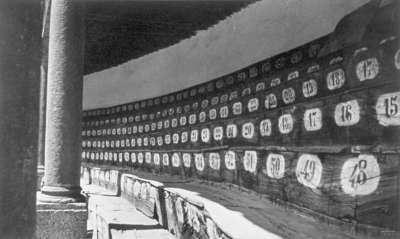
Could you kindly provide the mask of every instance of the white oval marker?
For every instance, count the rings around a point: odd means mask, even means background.
[[[249,172],[254,173],[256,172],[258,156],[256,151],[246,151],[244,152],[243,163],[244,169]]]
[[[317,155],[306,154],[302,154],[298,160],[296,168],[296,176],[298,181],[302,184],[308,187],[315,189],[319,186],[322,176],[323,168],[320,160]]]
[[[270,136],[272,132],[272,124],[270,119],[265,119],[260,122],[260,135],[264,137],[266,136]]]
[[[160,154],[159,153],[155,153],[154,152],[153,157],[154,164],[158,166],[159,164],[160,166],[160,160],[161,162],[160,158]]]
[[[255,131],[254,126],[254,124],[250,122],[248,122],[242,125],[242,137],[246,139],[252,139],[254,136]]]
[[[278,120],[278,127],[281,134],[286,134],[290,133],[293,129],[293,123],[294,125],[293,119],[291,114],[283,114],[285,115],[281,115]]]
[[[205,164],[204,161],[204,157],[202,153],[198,153],[196,154],[195,155],[195,165],[197,170],[199,171],[203,171],[204,169]]]
[[[207,143],[210,141],[210,130],[207,128],[203,128],[201,131],[201,136],[202,142]]]
[[[272,178],[279,179],[284,177],[285,169],[285,159],[283,155],[279,154],[270,153],[267,158],[266,164],[267,174],[270,178]]]
[[[225,154],[225,165],[228,170],[234,170],[236,167],[236,156],[235,152],[231,151],[227,151]]]
[[[222,140],[223,136],[223,127],[219,126],[220,127],[215,127],[213,131],[213,137],[215,141],[219,141]]]
[[[191,164],[191,157],[190,153],[184,153],[182,157],[183,159],[183,163],[184,167],[189,168],[190,168]]]
[[[173,153],[172,158],[172,166],[175,167],[179,167],[180,165],[180,157],[178,153]]]
[[[334,116],[336,124],[339,126],[350,126],[354,125],[358,123],[360,119],[360,107],[357,100],[350,100],[350,101],[339,103],[335,108],[335,112]]]
[[[314,96],[318,93],[318,89],[317,82],[315,80],[311,79],[311,80],[303,82],[302,87],[303,96],[306,98],[308,98]]]
[[[369,58],[367,59],[362,61],[357,64],[356,69],[356,73],[358,78],[362,83],[362,81],[371,80],[375,78],[379,73],[379,63],[377,59],[378,58]]]
[[[267,95],[265,98],[265,102],[264,102],[266,110],[267,109],[272,109],[277,107],[277,99],[276,95],[271,93],[272,94]]]
[[[236,138],[237,136],[237,128],[236,124],[231,124],[227,125],[226,133],[227,137],[227,138],[231,139],[232,138]]]
[[[378,99],[375,107],[379,124],[385,126],[399,126],[400,124],[400,92],[392,92],[394,93],[389,93],[381,95]]]
[[[304,114],[303,120],[306,131],[316,131],[321,129],[323,124],[322,119],[322,113],[320,109],[318,108],[315,108],[311,109],[307,109]]]
[[[377,188],[379,184],[380,178],[380,168],[376,158],[372,155],[360,155],[356,158],[351,158],[346,161],[343,165],[340,177],[343,192],[352,196],[363,195],[368,195],[374,192]]]
[[[210,153],[209,156],[209,165],[212,169],[217,170],[221,169],[220,168],[220,157],[219,153]]]
[[[344,84],[346,79],[344,70],[340,68],[328,73],[326,78],[327,86],[329,90],[333,90],[341,88]]]
[[[296,95],[294,89],[290,87],[291,88],[287,88],[282,91],[282,98],[285,104],[293,103],[295,100]]]
[[[168,166],[169,164],[169,155],[166,153],[164,153],[163,155],[163,159],[162,163],[163,161],[163,166]]]

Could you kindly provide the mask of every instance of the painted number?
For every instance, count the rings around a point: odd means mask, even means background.
[[[209,112],[209,118],[212,120],[216,119],[217,115],[217,113],[216,109],[211,109]]]
[[[266,136],[270,136],[272,132],[272,127],[271,120],[269,119],[265,119],[260,122],[260,135],[264,137]]]
[[[227,138],[236,138],[237,136],[237,126],[234,124],[230,124],[228,125],[227,126],[226,132]]]
[[[357,100],[353,100],[341,103],[340,102],[337,106],[336,104],[335,112],[335,116],[334,114],[336,124],[339,126],[350,126],[354,125],[358,123],[360,119],[360,107]]]
[[[191,124],[195,124],[196,122],[196,114],[191,114],[189,117],[189,123]]]
[[[189,132],[185,131],[181,133],[181,141],[182,143],[186,143],[188,140],[188,133]]]
[[[315,80],[311,79],[311,80],[303,82],[302,87],[303,96],[306,98],[312,97],[316,95],[318,92],[317,82]]]
[[[259,102],[258,98],[253,98],[249,100],[248,105],[248,111],[251,112],[257,111],[259,106]]]
[[[155,165],[160,165],[160,154],[158,153],[154,153],[153,156],[153,160]]]
[[[186,125],[187,121],[187,118],[184,116],[183,115],[180,119],[180,125],[182,126]]]
[[[309,109],[305,111],[303,120],[305,129],[308,131],[316,131],[321,129],[322,127],[322,113],[320,109],[318,108],[312,108],[314,109]]]
[[[203,154],[199,153],[200,154],[195,154],[195,165],[197,170],[199,171],[203,171],[204,169],[205,164],[204,163],[204,158]]]
[[[143,162],[144,158],[143,153],[139,152],[141,153],[138,153],[138,161],[141,165]]]
[[[179,134],[178,133],[174,133],[172,137],[173,141],[173,144],[178,144],[179,142]]]
[[[145,161],[147,164],[151,164],[151,158],[152,160],[151,153],[152,152],[146,152],[145,155]]]
[[[183,163],[184,167],[189,168],[190,168],[191,164],[191,155],[188,153],[184,153],[182,157],[183,157]]]
[[[172,166],[175,167],[179,167],[180,165],[180,157],[178,153],[174,153],[172,156]]]
[[[339,69],[336,70],[328,73],[326,78],[327,84],[327,86],[329,90],[333,90],[341,88],[344,85],[345,81],[345,74],[344,70],[339,68]]]
[[[209,156],[209,165],[212,169],[217,170],[221,169],[220,168],[220,157],[219,153],[210,153]]]
[[[213,137],[215,141],[219,141],[222,140],[223,136],[223,127],[215,127],[213,131]]]
[[[380,124],[384,126],[399,126],[400,124],[400,92],[393,92],[395,93],[390,93],[382,95],[378,98],[377,103],[375,107],[376,108],[377,118]]]
[[[164,155],[163,153],[163,161],[162,161],[164,166],[168,166],[169,164],[169,155],[165,153]]]
[[[340,178],[342,188],[343,192],[352,196],[361,195],[367,195],[373,193],[377,189],[380,179],[380,168],[376,158],[372,155],[360,155],[356,158],[351,158],[346,161],[343,165]]]
[[[250,139],[254,137],[254,131],[255,133],[254,124],[250,122],[243,124],[242,129],[242,137],[246,139]]]
[[[220,118],[227,118],[229,113],[229,109],[228,106],[224,106],[222,107],[221,107],[219,112],[220,114]]]
[[[224,159],[225,157],[225,165],[228,170],[234,170],[236,167],[236,156],[235,152],[231,151],[227,151],[225,154]]]
[[[191,142],[195,143],[196,142],[198,141],[198,130],[192,130],[191,133]]]
[[[375,78],[379,73],[379,63],[377,59],[375,58],[369,58],[358,63],[356,67],[356,72],[357,76],[360,81],[371,80]]]
[[[302,154],[298,160],[296,168],[296,176],[298,181],[302,184],[306,186],[314,189],[318,187],[320,183],[322,175],[323,168],[320,160],[316,155],[306,154]]]
[[[210,130],[207,128],[205,128],[201,130],[201,136],[202,142],[208,143],[210,140]]]
[[[200,123],[201,122],[205,122],[206,118],[206,114],[203,110],[201,113],[200,111],[199,118]]]
[[[171,137],[168,133],[167,135],[165,135],[164,141],[166,144],[170,144],[171,142]]]
[[[256,151],[245,151],[244,154],[243,160],[243,164],[245,171],[252,172],[250,173],[254,173],[256,172],[257,162],[258,158],[257,153]]]
[[[295,96],[296,98],[295,92],[293,88],[287,88],[282,91],[282,98],[285,104],[287,104],[291,103],[295,101]]]
[[[283,155],[271,153],[271,154],[268,155],[266,165],[267,170],[267,174],[270,178],[274,178],[279,179],[284,177],[285,169],[285,160]]]
[[[293,129],[293,124],[294,124],[292,115],[290,114],[285,114],[281,116],[280,116],[278,120],[278,127],[281,134],[286,134],[290,133]]]
[[[241,102],[237,102],[233,104],[233,113],[234,115],[238,115],[242,114],[242,104]]]
[[[276,95],[271,93],[272,94],[267,95],[265,99],[265,108],[268,109],[273,109],[277,107],[277,103],[278,104]]]

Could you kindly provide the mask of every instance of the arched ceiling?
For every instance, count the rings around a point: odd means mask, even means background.
[[[179,42],[194,35],[197,31],[206,29],[245,7],[256,0],[175,0],[171,1],[165,0],[143,0],[139,1],[135,0],[88,0],[86,6],[86,26],[85,75],[109,68],[169,46]]]

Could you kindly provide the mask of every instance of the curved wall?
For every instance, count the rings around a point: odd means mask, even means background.
[[[272,0],[262,0],[229,17],[206,31],[201,31],[195,36],[170,47],[106,70],[85,76],[84,81],[84,109],[90,109],[110,106],[162,95],[208,81],[269,57],[291,49],[295,47],[332,32],[339,20],[344,16],[369,1],[367,0]]]

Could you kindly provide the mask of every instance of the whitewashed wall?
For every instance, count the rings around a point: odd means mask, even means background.
[[[246,66],[279,53],[286,51],[329,33],[333,30],[338,21],[345,15],[369,1],[370,0],[263,0],[253,4],[204,31],[200,31],[193,37],[172,46],[112,68],[85,76],[84,83],[84,109],[89,109],[110,106],[161,95],[204,82],[229,73]]]

